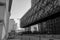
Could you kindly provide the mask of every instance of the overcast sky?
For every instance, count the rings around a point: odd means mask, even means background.
[[[13,0],[11,11],[11,17],[9,18],[14,19],[21,18],[27,11],[31,6],[31,0]]]
[[[31,0],[13,0],[12,6],[11,9],[11,15],[10,19],[14,19],[17,24],[17,28],[19,29],[20,27],[20,20],[17,20],[17,19],[22,17],[28,10],[29,9],[31,8]]]

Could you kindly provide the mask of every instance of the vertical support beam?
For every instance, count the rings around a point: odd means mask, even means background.
[[[4,21],[4,17],[5,7],[5,3],[2,2],[2,0],[0,0],[0,40],[2,40],[2,38],[4,34],[2,33],[3,31]]]
[[[2,34],[2,38],[0,39],[4,40],[5,34],[6,34],[5,27],[3,24]]]
[[[5,30],[5,36],[4,40],[8,39],[7,38],[7,36],[8,32],[7,34],[8,30],[8,22],[9,18],[8,20],[9,16],[9,13],[8,8],[9,4],[9,0],[5,0],[6,2],[5,9],[6,7],[4,15],[4,20],[5,28],[4,26]]]
[[[0,24],[0,40],[2,40],[1,37],[2,39],[2,34],[3,24]]]

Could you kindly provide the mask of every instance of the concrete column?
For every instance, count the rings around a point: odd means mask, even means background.
[[[2,33],[2,38],[0,39],[4,40],[6,32],[5,30],[5,26],[3,24]]]
[[[0,24],[0,40],[3,40],[1,39],[2,37],[2,36],[3,24]]]

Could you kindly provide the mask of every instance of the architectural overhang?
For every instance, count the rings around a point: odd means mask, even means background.
[[[54,14],[56,15],[56,14],[59,14],[57,12],[59,12],[60,11],[60,5],[59,5],[59,1],[57,1],[55,0],[55,1],[51,1],[54,2],[54,3],[51,4],[50,3],[47,6],[45,5],[45,7],[44,6],[39,6],[39,8],[38,8],[38,5],[36,5],[30,9],[28,12],[21,18],[21,27],[27,27],[37,23],[36,23],[41,22],[45,20],[45,17],[46,19],[52,18],[51,16],[53,16]],[[42,3],[41,5],[43,5]],[[39,4],[40,2],[38,3]],[[56,3],[55,3],[56,2]]]

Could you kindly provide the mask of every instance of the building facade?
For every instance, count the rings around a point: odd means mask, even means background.
[[[7,33],[9,20],[10,12],[11,8],[12,0],[0,0],[0,40],[4,39],[5,35],[6,35],[7,38]]]

